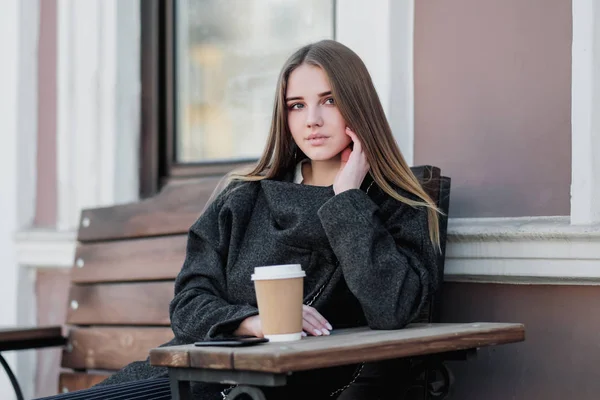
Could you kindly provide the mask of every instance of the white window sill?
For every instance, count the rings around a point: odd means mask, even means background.
[[[74,260],[76,245],[76,232],[72,231],[66,232],[51,230],[35,229],[16,233],[14,240],[15,244],[18,264],[24,267],[47,268],[55,268],[62,267],[67,268],[72,266]]]
[[[517,283],[583,284],[600,284],[600,225],[579,226],[570,224],[569,217],[524,217],[516,218],[450,219],[449,223],[446,256],[445,281],[467,281]]]
[[[570,224],[569,217],[524,217],[522,218],[494,218],[472,219],[468,218],[450,219],[448,230],[448,241],[446,253],[445,280],[452,282],[473,282],[577,284],[600,284],[600,225],[576,226]],[[22,266],[39,268],[50,267],[72,267],[76,245],[76,233],[45,230],[31,230],[17,233],[15,237],[18,263]]]

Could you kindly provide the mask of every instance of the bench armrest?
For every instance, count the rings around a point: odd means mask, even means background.
[[[0,328],[0,351],[18,350],[31,349],[44,347],[63,346],[66,342],[66,338],[62,336],[62,326],[49,326],[47,327],[22,327]]]

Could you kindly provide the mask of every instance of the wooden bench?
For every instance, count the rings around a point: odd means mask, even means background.
[[[199,180],[169,184],[155,197],[135,203],[82,211],[78,235],[78,242],[72,270],[67,319],[65,323],[68,333],[62,355],[62,367],[70,371],[60,373],[59,392],[68,392],[88,388],[103,380],[113,372],[133,361],[146,359],[150,349],[168,341],[173,337],[169,319],[169,304],[173,296],[174,280],[184,261],[188,229],[200,214],[220,178],[204,178]],[[447,213],[449,199],[450,179],[441,176],[439,168],[428,166],[412,168],[423,186],[439,207]],[[439,292],[418,320],[424,322],[439,321]],[[441,217],[440,222],[442,249],[445,250],[447,218]],[[439,272],[443,277],[444,257],[443,251],[438,261]]]

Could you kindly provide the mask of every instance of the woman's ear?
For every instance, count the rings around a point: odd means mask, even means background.
[[[352,139],[349,145],[350,149],[353,150],[353,142]],[[347,129],[351,131],[353,131],[351,127],[347,125],[346,128]],[[350,137],[349,134],[348,136]]]

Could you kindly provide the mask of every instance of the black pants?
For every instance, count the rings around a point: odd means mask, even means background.
[[[153,378],[124,383],[102,386],[98,386],[74,392],[61,394],[43,398],[37,400],[171,400],[171,394],[169,380],[168,378]],[[193,385],[193,397],[196,399],[222,399],[221,391],[231,386],[229,385],[208,384],[197,383]],[[305,396],[296,397],[292,396],[283,388],[261,388],[268,399],[280,400],[284,399],[289,400],[305,400]],[[321,400],[320,397],[314,400]]]
[[[171,396],[170,387],[168,378],[153,378],[115,385],[101,386],[69,393],[46,397],[39,400],[170,400]]]
[[[408,364],[402,360],[391,360],[372,364],[367,364],[361,373],[359,379],[339,396],[339,400],[351,399],[356,400],[397,400],[404,399],[408,385]],[[169,379],[165,376],[124,383],[93,387],[89,389],[44,398],[38,400],[171,400]],[[301,374],[295,374],[288,377],[289,386],[279,388],[261,388],[268,400],[329,400],[337,398],[329,396],[332,391],[341,387],[348,383],[349,379],[345,378],[339,382],[331,382],[325,370],[315,370]],[[201,399],[221,399],[220,391],[230,386],[226,385],[195,383],[193,387],[194,398]],[[351,376],[356,366],[348,366],[346,376]]]
[[[94,387],[87,389],[43,398],[37,400],[171,400],[170,384],[168,378],[152,378],[126,383]],[[230,387],[229,385],[201,384],[193,384],[193,398],[201,398],[222,399],[221,391]],[[282,388],[261,388],[268,399],[280,400],[284,399],[289,400],[305,400],[304,396],[296,397],[292,396]],[[322,400],[320,397],[314,400]]]

